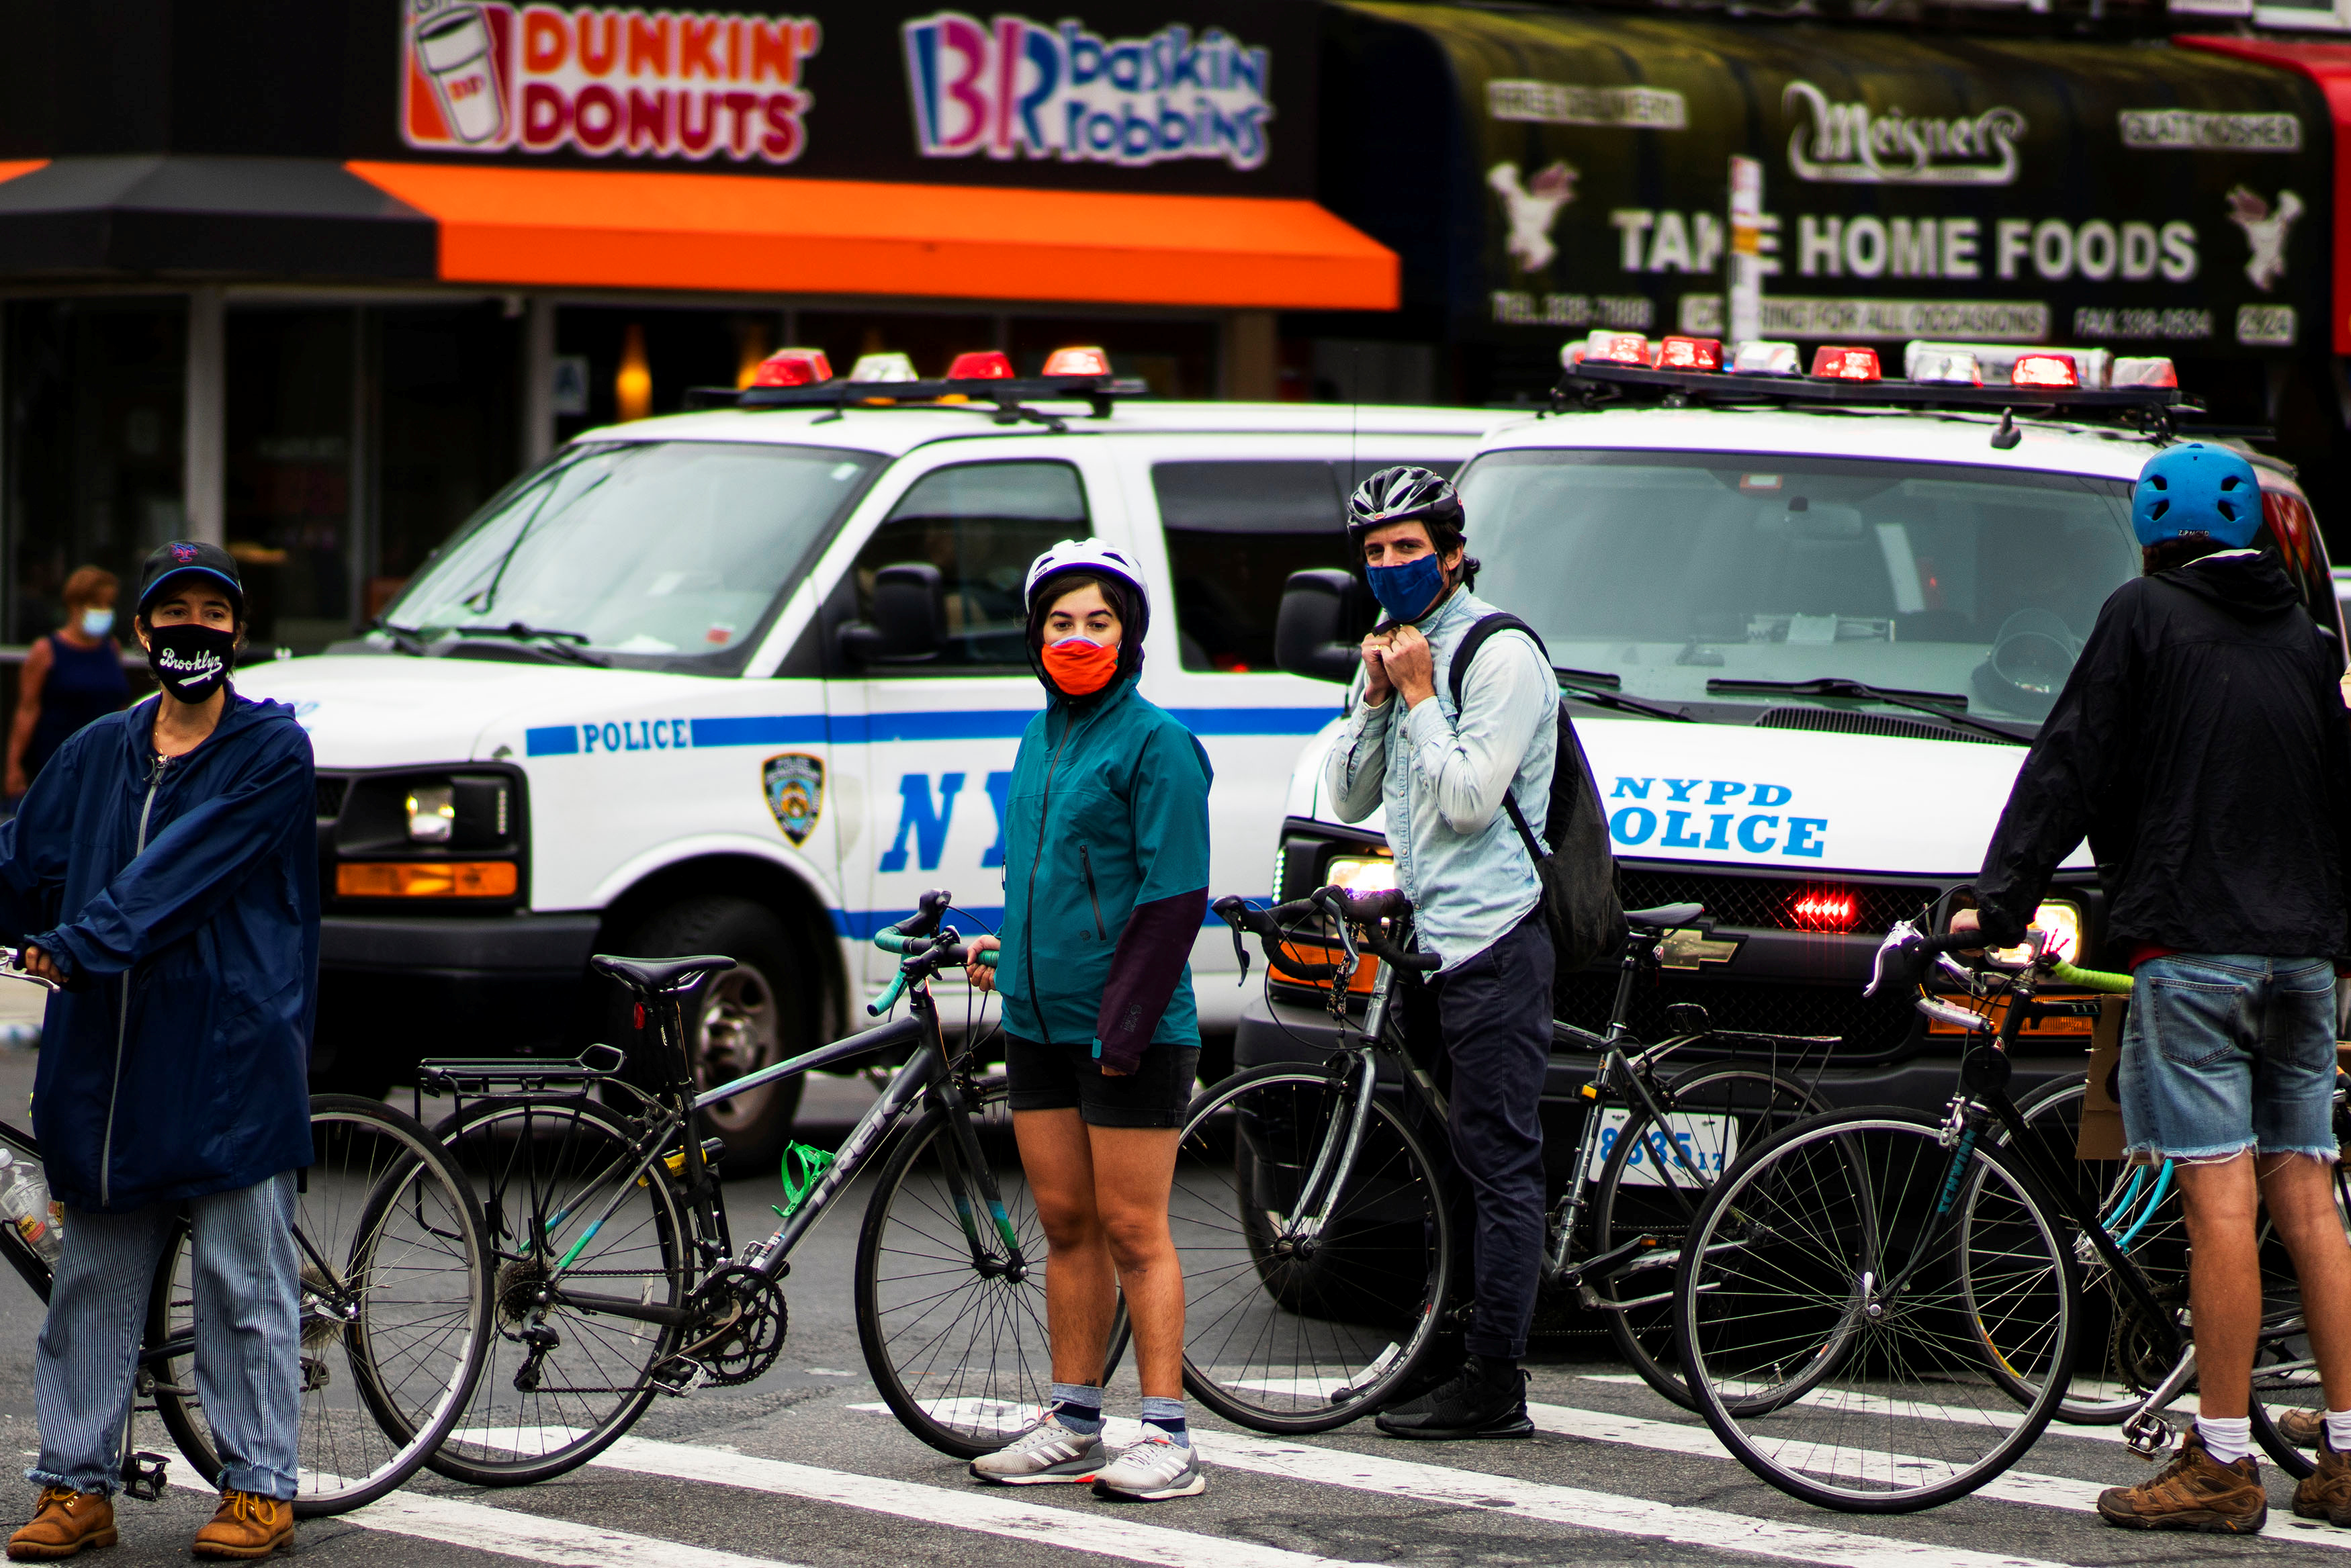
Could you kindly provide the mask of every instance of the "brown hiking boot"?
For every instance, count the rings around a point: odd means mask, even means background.
[[[2297,1407],[2273,1412],[2275,1428],[2289,1443],[2298,1448],[2314,1449],[2319,1448],[2324,1427],[2324,1412]]]
[[[224,1493],[216,1515],[197,1534],[191,1549],[197,1557],[240,1559],[259,1558],[293,1546],[294,1521],[290,1503],[247,1492],[232,1490]]]
[[[2258,1532],[2266,1521],[2266,1497],[2254,1459],[2249,1455],[2224,1467],[2211,1459],[2192,1427],[2174,1460],[2159,1474],[2137,1487],[2108,1489],[2098,1497],[2096,1508],[2107,1523],[2125,1528],[2243,1533]]]
[[[71,1557],[86,1548],[113,1547],[119,1540],[110,1500],[101,1494],[79,1492],[68,1486],[46,1485],[39,1495],[35,1517],[8,1538],[7,1555],[11,1561],[47,1561]]]
[[[2316,1470],[2298,1483],[2293,1501],[2293,1513],[2304,1519],[2323,1519],[2338,1525],[2351,1525],[2351,1454],[2336,1450],[2325,1441],[2323,1417],[2320,1425]]]

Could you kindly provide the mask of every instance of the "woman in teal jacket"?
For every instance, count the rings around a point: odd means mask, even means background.
[[[975,1479],[1005,1484],[1092,1481],[1098,1494],[1144,1501],[1199,1493],[1206,1486],[1186,1428],[1180,1394],[1184,1309],[1182,1277],[1168,1228],[1168,1203],[1180,1127],[1193,1087],[1200,1045],[1187,956],[1207,910],[1209,762],[1190,732],[1135,691],[1150,610],[1142,572],[1122,550],[1092,541],[1066,541],[1041,556],[1029,570],[1028,644],[1049,701],[1023,735],[1010,787],[1006,830],[1006,909],[994,983],[1003,995],[1010,1105],[1023,1164],[1048,1239],[1047,1306],[1055,1378],[1051,1410],[1018,1441],[972,1463]],[[1132,1321],[1143,1396],[1143,1438],[1113,1459],[1103,1447],[1100,1379],[1119,1288]]]

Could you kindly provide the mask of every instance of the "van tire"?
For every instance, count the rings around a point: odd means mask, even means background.
[[[635,929],[621,950],[629,956],[660,958],[716,953],[735,959],[739,966],[705,986],[698,1015],[688,1022],[687,1039],[697,1082],[705,1087],[812,1049],[817,1000],[809,988],[807,960],[796,956],[786,925],[768,909],[744,898],[704,895],[681,900],[658,911]],[[791,1135],[804,1080],[796,1075],[702,1112],[704,1136],[718,1136],[726,1144],[726,1174],[737,1177],[771,1173]],[[632,1063],[631,1079],[651,1085],[651,1064]]]

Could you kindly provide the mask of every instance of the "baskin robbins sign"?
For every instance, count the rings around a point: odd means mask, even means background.
[[[820,25],[806,17],[500,3],[496,0],[410,0],[403,17],[401,138],[415,150],[493,153],[575,151],[588,155],[787,164],[798,160],[807,145],[806,119],[813,100],[801,83],[804,63],[820,47]]]
[[[1257,170],[1269,156],[1270,50],[1244,43],[1222,28],[1169,25],[1145,36],[1105,37],[1073,19],[1050,24],[1000,13],[985,21],[961,13],[945,12],[906,23],[902,31],[918,146],[925,158],[960,158],[982,151],[996,159],[1031,158],[1138,167],[1180,160],[1217,160],[1237,170]]]

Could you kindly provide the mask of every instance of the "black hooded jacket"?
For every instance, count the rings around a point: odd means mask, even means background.
[[[2110,961],[2142,943],[2184,952],[2331,958],[2346,952],[2346,851],[2351,845],[2351,721],[2336,685],[2345,662],[2332,638],[2320,633],[2280,565],[2263,555],[2232,552],[2127,583],[2111,595],[2015,783],[1976,882],[1983,930],[1998,945],[2019,941],[2056,866],[2087,835],[2108,904],[2105,953]]]

